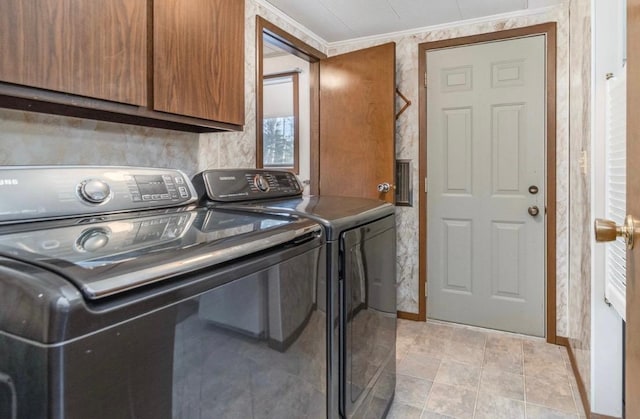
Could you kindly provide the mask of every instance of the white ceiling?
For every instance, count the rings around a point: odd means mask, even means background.
[[[361,37],[384,34],[494,15],[504,13],[544,7],[561,3],[566,0],[265,0],[269,3],[328,42],[334,42]]]

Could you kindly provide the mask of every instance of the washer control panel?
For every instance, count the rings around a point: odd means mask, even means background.
[[[197,200],[195,189],[186,175],[178,170],[155,168],[75,166],[0,167],[0,194],[3,198],[0,203],[0,224],[35,220],[108,213],[186,205]]]
[[[271,199],[283,197],[301,196],[303,190],[295,174],[287,171],[260,169],[215,169],[198,173],[192,180],[194,185],[201,200],[219,202],[234,202],[252,200]]]

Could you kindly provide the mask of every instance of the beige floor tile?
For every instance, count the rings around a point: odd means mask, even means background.
[[[570,372],[572,369],[570,358],[568,354],[568,352],[566,349],[560,351],[563,359],[566,367]]]
[[[474,419],[525,419],[525,406],[524,402],[481,392],[480,392],[477,400]]]
[[[455,419],[453,417],[432,412],[425,410],[424,410],[420,419]]]
[[[397,360],[401,359],[405,356],[409,349],[414,347],[416,343],[416,339],[415,336],[403,336],[398,331],[398,335],[396,339],[396,358]]]
[[[414,335],[421,332],[425,329],[427,324],[424,322],[419,322],[408,320],[402,319],[398,319],[397,324],[397,331],[398,335]]]
[[[398,371],[395,400],[388,417],[394,419],[435,419],[472,418],[475,410],[476,418],[507,419],[517,418],[550,419],[579,418],[581,405],[574,376],[565,349],[545,342],[440,323],[421,323],[399,320],[397,345]],[[554,373],[563,370],[565,375]],[[526,394],[526,404],[522,401]]]
[[[475,405],[476,395],[477,391],[439,383],[434,383],[425,407],[426,411],[450,416],[461,419],[472,418]]]
[[[407,354],[408,350],[407,348],[396,348],[396,364],[398,364],[404,357]]]
[[[386,419],[421,419],[422,409],[412,406],[395,402],[394,402],[390,409]]]
[[[441,358],[443,353],[446,351],[446,345],[449,340],[435,337],[430,337],[426,335],[420,335],[416,337],[415,342],[411,347],[411,349],[417,352],[421,352],[426,354],[430,354],[434,357]]]
[[[572,414],[548,408],[543,406],[539,406],[534,404],[526,403],[526,414],[527,419],[576,419],[579,417],[575,414]]]
[[[465,345],[449,339],[446,343],[442,358],[481,367],[484,357],[484,349],[476,346]]]
[[[532,403],[573,414],[577,414],[577,410],[574,401],[571,387],[566,376],[558,375],[549,375],[545,376],[525,376],[525,383],[526,401]]]
[[[491,350],[507,351],[516,352],[522,352],[523,344],[523,340],[519,338],[498,334],[488,334],[487,339],[486,345],[486,349]]]
[[[523,351],[525,356],[532,355],[542,357],[552,357],[562,359],[562,351],[567,351],[564,347],[557,345],[547,343],[542,341],[532,340],[524,340],[523,343]]]
[[[524,371],[526,376],[540,376],[552,374],[567,376],[567,372],[563,359],[550,356],[539,356],[525,355],[524,360]]]
[[[432,387],[432,381],[422,379],[399,374],[398,373],[396,381],[396,391],[394,401],[396,403],[408,405],[418,408],[422,408],[423,407]]]
[[[450,340],[462,345],[484,349],[486,343],[487,337],[487,333],[482,332],[474,330],[464,328],[460,328],[453,331]]]
[[[523,357],[522,353],[517,352],[494,350],[487,349],[484,356],[483,367],[490,370],[499,370],[514,374],[523,374]]]
[[[410,350],[397,365],[397,373],[429,380],[434,380],[438,371],[440,364],[440,360],[432,357],[427,354],[413,350]]]
[[[585,410],[582,401],[577,385],[577,383],[572,373],[569,379],[573,395],[574,401],[576,405],[577,410],[579,418],[586,418]]]
[[[425,335],[425,336],[429,338],[450,339],[451,336],[455,329],[455,328],[451,326],[431,323],[427,322],[421,333]]]
[[[480,377],[481,368],[445,359],[441,363],[435,378],[435,382],[466,388],[476,391],[477,390]]]
[[[524,400],[524,378],[522,375],[509,373],[504,371],[497,370],[483,369],[480,384],[480,391],[489,394],[517,400]]]

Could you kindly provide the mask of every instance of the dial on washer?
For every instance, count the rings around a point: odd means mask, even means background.
[[[259,190],[263,192],[267,192],[270,188],[269,184],[267,180],[264,176],[260,174],[256,174],[253,179],[255,187]]]
[[[110,186],[105,182],[99,179],[88,179],[79,184],[79,194],[82,199],[87,202],[94,204],[100,204],[105,202],[109,197],[111,193]]]
[[[82,252],[95,252],[103,248],[107,245],[109,241],[110,231],[104,228],[97,227],[99,228],[92,228],[85,231],[77,238],[75,246],[76,246],[76,249]]]

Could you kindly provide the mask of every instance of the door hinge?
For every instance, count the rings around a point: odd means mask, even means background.
[[[427,74],[425,71],[424,76],[424,87],[427,88]]]
[[[428,193],[428,184],[427,177],[425,177],[424,180],[424,192],[427,193]]]

